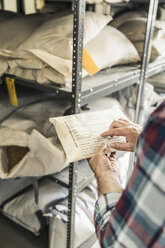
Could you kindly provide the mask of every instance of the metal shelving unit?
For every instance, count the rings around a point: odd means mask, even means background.
[[[80,107],[91,101],[119,90],[123,88],[138,82],[139,84],[139,89],[137,101],[136,118],[138,119],[141,103],[142,105],[142,99],[144,84],[146,76],[148,77],[163,70],[164,70],[164,59],[151,63],[148,67],[148,59],[150,54],[151,48],[151,42],[154,25],[154,22],[156,18],[157,9],[158,5],[158,1],[151,0],[149,5],[149,9],[148,20],[146,30],[146,35],[144,45],[144,53],[141,68],[134,68],[128,72],[118,71],[118,75],[113,74],[111,69],[111,78],[107,77],[108,70],[100,73],[93,77],[89,77],[83,80],[82,91],[81,90],[81,69],[79,70],[77,69],[82,62],[82,49],[81,45],[82,39],[82,32],[80,25],[75,39],[75,28],[73,35],[73,46],[77,47],[77,58],[80,59],[76,62],[77,66],[74,70],[75,61],[74,52],[73,50],[73,72],[72,92],[72,96],[74,100],[72,102],[72,113],[76,113],[79,112]],[[69,214],[67,234],[67,248],[73,248],[74,230],[74,216],[75,199],[78,189],[76,185],[78,174],[78,163],[70,164],[69,175],[69,202],[68,209]],[[75,4],[74,5],[74,25],[77,18],[76,11],[79,15],[79,20],[81,24],[84,13],[83,14],[84,0],[83,3]],[[90,247],[88,244],[95,241],[94,235],[84,242],[81,247]],[[74,76],[77,77],[77,87],[75,90],[75,81]],[[80,43],[76,40],[79,39]],[[73,2],[77,3],[77,0]],[[75,40],[78,42],[75,44]],[[75,70],[77,74],[74,74]],[[90,88],[86,89],[88,88],[90,84]],[[97,82],[97,85],[94,83]]]
[[[82,78],[83,33],[85,9],[85,0],[74,0],[73,3],[73,65],[72,78],[72,88],[60,87],[54,84],[41,85],[35,82],[28,80],[24,80],[17,77],[11,77],[16,79],[14,83],[41,90],[45,92],[52,93],[55,98],[68,98],[71,102],[71,113],[79,113],[82,106],[101,97],[105,96],[137,83],[139,84],[139,90],[137,102],[136,117],[136,121],[138,120],[142,102],[142,98],[145,80],[145,79],[165,70],[165,58],[160,59],[151,63],[148,62],[148,58],[150,53],[151,40],[153,31],[154,23],[156,16],[157,7],[159,2],[158,0],[150,0],[149,11],[146,33],[146,37],[144,45],[144,54],[142,62],[142,66],[122,66],[101,71],[92,77],[89,76],[83,79]],[[74,220],[76,196],[94,177],[94,176],[89,167],[86,160],[85,160],[70,164],[69,169],[67,168],[60,172],[50,176],[50,179],[68,188],[69,191],[68,204],[67,240],[67,248],[74,248],[74,226],[75,218]],[[96,239],[95,233],[78,248],[85,248],[90,247]],[[130,2],[138,2],[133,0]]]

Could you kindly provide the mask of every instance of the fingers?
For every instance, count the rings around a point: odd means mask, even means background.
[[[102,143],[99,147],[96,153],[89,161],[90,168],[91,168],[94,173],[95,173],[96,177],[100,177],[98,176],[105,174],[108,169],[109,169],[110,165],[110,161],[106,155],[105,155],[107,148],[106,144],[104,143]]]
[[[113,143],[109,146],[112,148],[116,150],[129,151],[134,151],[134,146],[129,143],[124,143],[117,142]]]
[[[101,136],[105,137],[106,136],[125,136],[125,129],[121,128],[114,128],[116,129],[109,130],[101,134]]]
[[[130,123],[126,120],[121,118],[119,120],[115,121],[113,121],[109,128],[109,130],[102,133],[101,136],[115,136],[115,134],[113,134],[114,130],[119,129],[117,130],[122,130],[122,127],[124,127]],[[121,136],[119,135],[121,134],[117,135],[117,136]]]
[[[102,155],[104,155],[107,148],[107,145],[103,142],[99,147],[97,151],[97,154]]]

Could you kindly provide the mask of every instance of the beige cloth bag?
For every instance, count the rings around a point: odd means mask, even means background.
[[[143,54],[144,39],[145,37],[145,30],[147,19],[143,17],[139,17],[135,18],[133,17],[131,18],[123,21],[123,22],[118,28],[121,32],[127,36],[129,40],[133,43],[137,50],[141,58]],[[157,20],[155,23],[153,36],[152,45],[151,57],[150,60],[152,61],[156,59],[161,56],[165,56],[165,21],[161,21]]]
[[[73,31],[73,15],[68,15],[59,18],[53,17],[46,21],[31,34],[28,38],[21,42],[17,49],[13,51],[9,50],[5,47],[1,47],[4,49],[0,49],[0,61],[1,65],[0,74],[1,75],[6,72],[12,74],[19,76],[23,76],[24,79],[24,73],[26,79],[30,79],[35,80],[40,83],[44,83],[50,80],[57,83],[62,84],[66,84],[71,82],[72,64],[72,53],[73,47],[72,43]],[[105,26],[110,20],[111,22],[112,17],[99,14],[92,12],[86,12],[84,26],[84,44],[95,37]]]
[[[49,118],[55,115],[58,116],[63,115],[66,109],[70,106],[67,101],[63,100],[62,102],[56,100],[56,102],[49,100],[37,103],[36,103],[19,109],[4,121],[0,126],[0,178],[22,177],[35,176],[41,176],[51,174],[63,169],[67,165],[64,152],[58,140],[55,132],[49,121]]]
[[[97,36],[86,44],[85,47],[86,50],[92,59],[93,61],[99,69],[100,70],[117,65],[125,64],[134,63],[138,62],[140,59],[137,51],[133,44],[130,41],[124,34],[115,28],[107,25]],[[83,71],[83,76],[85,76],[89,73],[87,71]]]
[[[66,158],[63,150],[60,144],[55,138],[49,139],[46,138],[42,135],[36,130],[33,130],[29,136],[27,133],[8,128],[0,128],[0,145],[1,143],[0,152],[0,178],[4,179],[8,178],[19,177],[30,177],[34,176],[39,177],[50,174],[54,173],[61,170],[68,165],[66,162]]]

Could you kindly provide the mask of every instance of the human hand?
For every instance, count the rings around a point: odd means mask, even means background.
[[[112,192],[122,192],[122,188],[120,184],[120,176],[117,165],[115,157],[115,153],[110,153],[112,154],[108,157],[109,156],[105,155],[107,147],[106,148],[106,144],[103,143],[98,149],[96,154],[89,160],[89,163],[90,167],[93,171],[94,172],[98,182],[98,194],[99,196],[105,193]]]
[[[138,137],[141,132],[142,128],[138,125],[130,121],[120,118],[119,120],[115,121],[113,121],[109,128],[109,130],[101,134],[103,137],[108,136],[124,136],[126,139],[126,143],[115,142],[110,145],[111,147],[117,150],[130,151],[134,151],[137,141]]]

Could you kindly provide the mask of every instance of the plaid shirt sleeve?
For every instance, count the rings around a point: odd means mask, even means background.
[[[94,220],[97,234],[100,244],[102,248],[115,247],[143,248],[148,247],[157,248],[161,248],[165,247],[165,102],[163,102],[150,117],[144,128],[144,129],[139,138],[137,146],[137,153],[135,166],[132,175],[126,188],[122,194],[116,193],[106,193],[97,200],[95,208]]]

